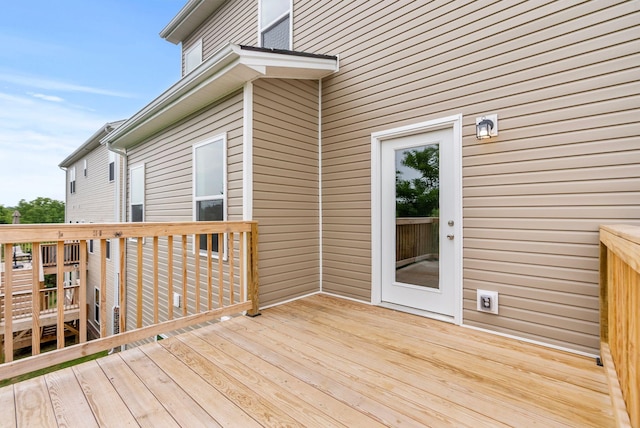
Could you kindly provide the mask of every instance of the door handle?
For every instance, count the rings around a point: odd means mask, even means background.
[[[450,234],[448,234],[447,237],[447,239],[452,240],[454,239],[454,235]]]

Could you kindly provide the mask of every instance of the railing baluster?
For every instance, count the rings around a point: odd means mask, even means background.
[[[5,356],[4,361],[9,362],[13,361],[13,327],[12,323],[13,319],[13,283],[12,272],[13,268],[12,264],[13,244],[5,244],[5,259],[4,284],[4,320],[5,324],[4,339],[4,350]]]
[[[194,274],[195,280],[195,307],[194,314],[200,313],[200,235],[196,234],[194,238],[194,265],[195,270]]]
[[[80,337],[79,339],[80,343],[86,342],[87,334],[87,289],[86,291],[87,283],[87,240],[80,240],[80,261],[79,265],[80,273],[79,300],[79,333]]]
[[[187,316],[188,311],[187,304],[188,299],[187,298],[187,239],[187,235],[182,235],[182,312],[183,316]]]
[[[158,272],[159,268],[159,264],[158,255],[159,247],[158,236],[154,236],[153,239],[153,319],[153,323],[156,324],[158,323],[159,315],[159,279],[158,281],[159,274]]]
[[[125,238],[119,238],[120,259],[119,278],[118,282],[119,290],[119,319],[117,320],[119,328],[119,332],[124,332],[126,329],[126,291],[125,287],[127,275],[126,274],[126,259],[127,251]],[[83,254],[87,253],[83,250]]]
[[[206,234],[207,248],[207,309],[210,310],[212,309],[212,252],[212,248],[213,234]],[[220,247],[218,247],[218,252],[220,255]]]
[[[57,327],[56,331],[57,335],[57,348],[59,349],[64,348],[65,344],[64,323],[64,257],[57,257],[57,289],[56,296],[57,318]],[[57,254],[64,254],[65,246],[64,241],[57,241]]]
[[[40,297],[40,245],[37,241],[32,244],[32,355],[38,355],[40,352]]]
[[[168,271],[167,276],[167,288],[168,318],[169,320],[173,319],[173,236],[169,235],[167,238],[167,267]]]
[[[240,232],[239,235],[240,250],[239,251],[239,267],[240,271],[239,280],[240,302],[245,302],[245,290],[246,284],[245,284],[246,250],[246,244],[245,242],[247,234],[246,232]]]
[[[235,277],[234,268],[234,233],[230,232],[228,237],[229,241],[229,283],[229,303],[234,305],[234,275]]]
[[[137,317],[136,322],[137,328],[141,328],[143,319],[142,320],[143,300],[143,248],[142,237],[138,237],[137,240],[137,282],[137,293],[136,297],[137,309]]]
[[[106,239],[100,239],[101,256],[100,283],[100,303],[99,305],[100,337],[107,337],[106,320],[106,265],[107,243]]]
[[[218,307],[223,307],[224,289],[223,271],[224,251],[224,234],[219,232],[218,237]]]

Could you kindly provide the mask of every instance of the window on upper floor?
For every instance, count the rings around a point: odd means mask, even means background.
[[[186,50],[184,54],[184,74],[186,75],[202,63],[202,38],[193,45]]]
[[[115,179],[115,153],[110,151],[109,152],[109,164],[108,168],[109,182],[113,182]]]
[[[86,177],[87,177],[88,173],[88,160],[86,159],[84,159],[83,170],[83,176]]]
[[[220,135],[200,144],[194,146],[193,150],[194,180],[194,213],[195,221],[221,221],[226,219],[225,211],[226,207],[226,135]],[[212,235],[201,235],[198,247],[201,251],[207,251],[207,237],[212,237],[212,252],[218,252],[218,237],[216,233]]]
[[[105,257],[108,261],[109,260],[111,259],[111,240],[106,240],[106,244]]]
[[[136,166],[130,168],[130,222],[140,222],[144,221],[144,168],[144,164]]]
[[[291,0],[260,0],[260,43],[262,47],[288,50],[292,48],[291,34],[292,20],[291,18],[292,4]]]
[[[70,194],[72,194],[76,192],[76,170],[75,166],[69,169],[69,190]]]

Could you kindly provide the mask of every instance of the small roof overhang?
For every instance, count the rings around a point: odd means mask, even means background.
[[[89,152],[100,146],[101,142],[100,141],[107,135],[126,121],[121,120],[120,121],[110,122],[107,123],[99,129],[87,140],[71,154],[59,164],[59,168],[66,168],[72,165],[76,162],[84,157]]]
[[[320,79],[333,73],[338,70],[338,58],[334,56],[310,54],[290,51],[259,48],[230,44],[221,49],[145,107],[130,118],[117,129],[101,140],[116,149],[125,149],[134,146],[150,136],[232,92],[240,88],[247,82],[260,78]]]
[[[190,0],[166,26],[160,33],[161,37],[170,42],[175,44],[179,44],[187,37],[227,0]]]

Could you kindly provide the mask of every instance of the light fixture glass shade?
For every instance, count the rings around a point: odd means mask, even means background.
[[[476,135],[477,139],[486,139],[491,137],[491,131],[494,127],[494,123],[491,120],[483,118],[476,126]]]

